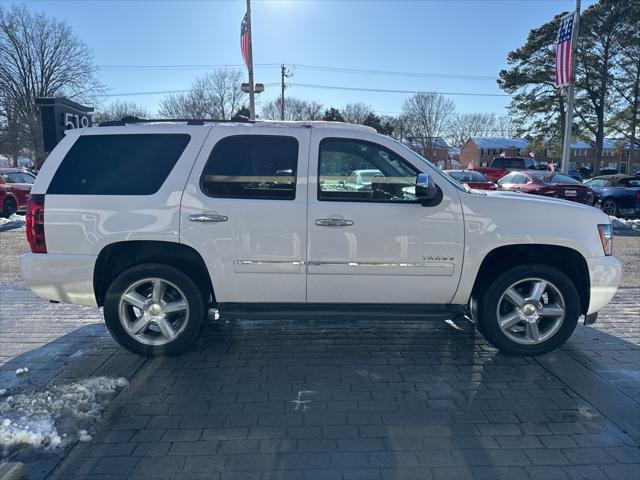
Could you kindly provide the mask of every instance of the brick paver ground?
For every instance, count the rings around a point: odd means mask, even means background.
[[[640,467],[640,436],[633,419],[640,419],[640,289],[622,289],[594,327],[581,327],[561,350],[536,359],[508,357],[491,348],[469,323],[450,324],[411,316],[342,317],[304,316],[288,320],[275,315],[258,319],[224,319],[209,326],[200,342],[190,353],[174,358],[143,360],[117,348],[102,325],[99,309],[47,304],[26,291],[4,289],[0,294],[0,350],[6,362],[0,369],[0,381],[10,381],[14,389],[36,388],[45,381],[108,374],[130,377],[131,385],[114,399],[91,443],[77,444],[66,451],[44,455],[24,451],[21,458],[29,463],[31,478],[264,479],[367,479],[496,478],[515,479],[636,478]],[[33,374],[27,379],[15,379],[14,369],[29,365]]]

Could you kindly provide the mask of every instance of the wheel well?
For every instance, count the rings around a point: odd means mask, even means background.
[[[484,259],[477,274],[473,289],[472,295],[481,294],[483,288],[494,278],[505,270],[514,266],[529,263],[539,263],[558,268],[564,272],[574,283],[580,296],[581,312],[586,313],[588,309],[590,288],[590,282],[587,264],[583,256],[576,250],[567,247],[548,245],[524,244],[504,246],[491,251]]]
[[[122,272],[132,266],[144,263],[163,263],[179,269],[190,276],[201,289],[207,301],[215,302],[215,296],[209,273],[205,263],[201,256],[192,248],[183,244],[161,241],[125,241],[111,244],[102,249],[97,259],[93,275],[94,290],[98,305],[102,306],[106,292],[114,279]]]

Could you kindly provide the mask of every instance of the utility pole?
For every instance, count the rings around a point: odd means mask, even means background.
[[[253,68],[252,45],[251,15],[250,4],[250,0],[247,0],[247,10],[246,14],[247,16],[248,38],[248,54],[249,60],[248,64],[249,84],[249,100],[250,120],[255,120],[254,80]]]
[[[581,0],[576,0],[576,10],[574,16],[574,20],[571,44],[571,58],[570,81],[567,88],[566,119],[563,142],[563,152],[561,170],[564,174],[568,173],[570,158],[570,149],[572,137],[572,126],[574,110],[576,69],[576,59],[579,30],[580,8]]]
[[[281,111],[281,115],[280,116],[281,120],[285,120],[285,79],[290,77],[294,75],[287,70],[284,64],[281,64],[281,103],[280,107]]]

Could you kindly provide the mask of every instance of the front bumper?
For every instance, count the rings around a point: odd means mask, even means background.
[[[621,280],[622,268],[622,264],[615,256],[604,256],[600,257],[586,258],[590,279],[590,300],[587,315],[590,315],[599,311],[611,301],[616,292]]]
[[[96,298],[94,293],[93,276],[96,258],[92,255],[58,254],[37,254],[29,253],[21,256],[21,270],[24,281],[35,294],[45,299],[89,306],[97,306]]]

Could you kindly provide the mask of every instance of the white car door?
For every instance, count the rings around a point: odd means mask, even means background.
[[[183,196],[181,212],[181,242],[191,246],[202,255],[209,270],[217,303],[300,303],[306,300],[305,250],[306,242],[306,212],[309,129],[278,126],[261,126],[251,125],[229,128],[224,125],[215,125],[207,139],[194,166]]]
[[[307,302],[330,303],[384,303],[443,304],[451,301],[457,287],[463,259],[463,218],[457,189],[422,159],[389,138],[371,133],[336,129],[313,129],[310,152],[309,169],[308,207]],[[434,206],[423,206],[415,199],[415,178],[418,172],[430,174],[443,193],[441,202]],[[361,185],[354,181],[350,172],[362,169],[378,169],[382,174],[372,178],[368,185]]]

